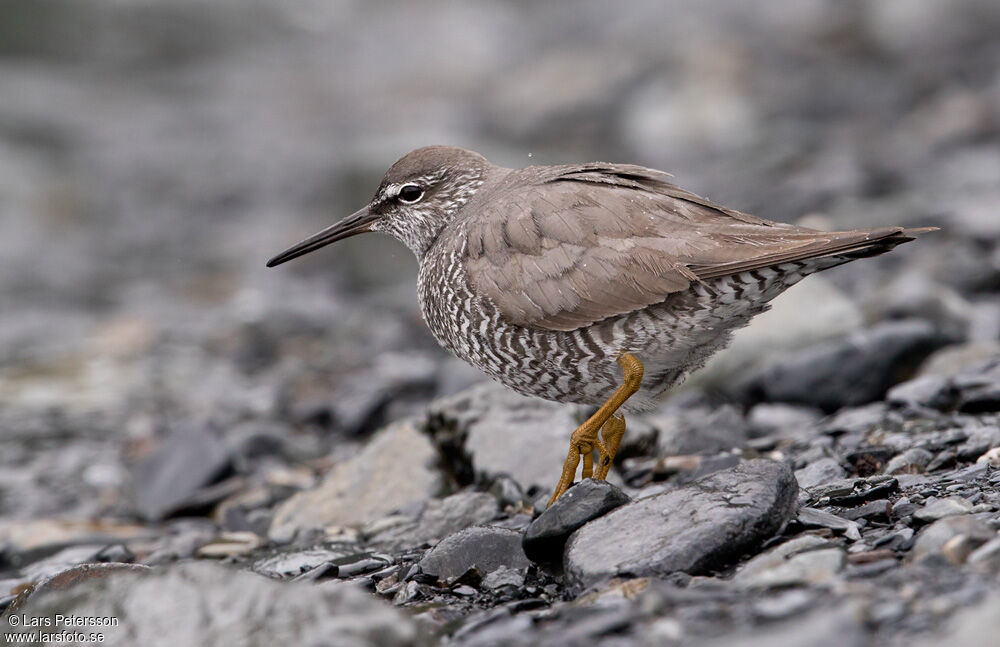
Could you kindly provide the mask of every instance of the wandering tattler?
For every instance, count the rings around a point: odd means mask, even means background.
[[[473,151],[434,145],[412,151],[391,165],[369,205],[269,260],[269,268],[363,231],[384,231],[407,245],[419,260],[418,291],[423,317],[442,346],[517,392],[550,400],[600,406],[571,436],[569,453],[550,505],[572,485],[582,456],[582,477],[605,478],[625,430],[623,411],[651,408],[656,398],[729,342],[732,332],[766,309],[774,297],[809,274],[857,259],[881,254],[931,228],[884,227],[866,230],[827,232],[770,221],[725,208],[671,184],[667,173],[633,165],[601,163],[509,169],[497,166]]]

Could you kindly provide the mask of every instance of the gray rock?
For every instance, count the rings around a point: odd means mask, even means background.
[[[712,357],[703,368],[693,373],[686,383],[689,388],[706,387],[734,391],[737,387],[735,376],[743,376],[755,372],[777,357],[785,356],[827,340],[838,338],[859,329],[863,323],[863,316],[856,303],[826,277],[817,275],[809,278],[809,288],[790,290],[781,294],[771,302],[771,309],[753,319],[749,326],[736,331],[729,346]]]
[[[906,320],[882,323],[839,340],[825,342],[798,352],[769,366],[748,380],[746,388],[752,399],[797,403],[834,411],[845,406],[856,406],[881,398],[890,387],[914,372],[921,361],[935,350],[951,341],[929,323],[918,320]]]
[[[792,514],[798,489],[790,468],[785,464],[762,460],[751,460],[731,469],[715,473],[680,488],[625,505],[587,524],[570,537],[564,557],[564,566],[571,583],[580,589],[617,576],[660,576],[679,571],[698,573],[730,563],[746,551],[754,548],[780,528]]]
[[[525,581],[525,575],[523,570],[510,568],[502,566],[484,576],[482,584],[485,589],[494,590],[509,586],[519,588],[523,586]]]
[[[795,477],[800,488],[805,489],[810,489],[837,479],[842,479],[845,475],[845,470],[840,466],[839,462],[832,458],[825,457],[811,463],[805,467],[795,471]]]
[[[574,486],[552,505],[544,510],[529,526],[523,538],[523,548],[525,553],[533,562],[557,562],[561,560],[566,541],[570,535],[585,524],[629,502],[630,498],[617,487],[606,481],[587,479]]]
[[[415,516],[403,515],[394,515],[376,521],[366,526],[363,530],[370,543],[384,550],[395,550],[417,546],[430,542],[435,542],[462,529],[491,521],[499,512],[498,500],[493,496],[482,492],[465,491],[440,499],[433,499],[423,506]]]
[[[922,508],[914,512],[914,518],[925,523],[929,523],[950,516],[967,514],[972,508],[972,504],[962,497],[953,496],[942,499],[934,497],[928,499]]]
[[[967,515],[945,517],[931,524],[922,530],[917,537],[910,555],[911,560],[920,561],[932,559],[948,559],[946,548],[950,542],[958,541],[964,543],[968,542],[973,550],[996,537],[996,532],[984,522],[971,515]]]
[[[438,454],[427,436],[417,430],[411,421],[402,421],[379,431],[356,456],[335,466],[317,487],[295,494],[277,508],[269,532],[270,538],[276,541],[290,541],[298,531],[335,526],[360,525],[377,519],[408,504],[431,498],[443,488],[443,479],[434,466]]]
[[[56,614],[117,618],[120,625],[101,629],[105,645],[120,646],[141,644],[149,647],[209,644],[278,644],[325,645],[335,636],[337,644],[349,647],[417,646],[426,642],[411,619],[349,584],[332,583],[320,587],[304,584],[274,581],[261,576],[205,562],[193,562],[145,573],[115,573],[98,580],[90,579],[60,592],[33,597],[23,612],[32,616],[51,619]]]
[[[418,564],[422,571],[443,581],[454,580],[474,567],[484,576],[502,567],[517,570],[525,568],[530,564],[521,547],[521,533],[504,528],[485,526],[476,526],[459,532],[444,539],[427,553]]]
[[[950,378],[939,375],[924,375],[899,384],[891,388],[886,395],[886,401],[896,406],[921,407],[927,407],[937,409],[945,409],[953,405],[957,399],[957,394],[952,390]]]
[[[182,509],[195,499],[200,489],[213,483],[227,470],[231,463],[231,453],[226,444],[207,429],[196,427],[185,427],[171,434],[147,457],[135,465],[132,472],[136,510],[147,520],[160,520]]]
[[[990,574],[1000,574],[1000,535],[977,548],[970,554],[966,560],[970,567],[980,572]]]
[[[454,426],[457,434],[465,436],[464,450],[470,455],[474,472],[487,476],[503,473],[510,474],[524,489],[531,486],[552,487],[558,475],[558,470],[565,459],[570,435],[579,424],[571,407],[520,395],[496,383],[490,382],[474,386],[458,394],[435,401],[429,409],[433,425]]]
[[[669,403],[652,414],[645,416],[646,421],[658,432],[658,453],[662,455],[709,454],[744,446],[748,437],[748,426],[742,414],[732,405],[715,406],[701,402],[688,403],[682,400],[677,404]]]
[[[926,450],[921,448],[911,448],[903,453],[892,458],[886,464],[884,471],[887,474],[912,473],[922,471],[930,462],[933,458],[932,454]]]
[[[812,534],[804,534],[783,543],[765,552],[755,556],[741,566],[734,576],[733,580],[741,585],[755,586],[766,581],[769,573],[786,565],[790,559],[802,553],[824,550],[836,547],[831,541]]]
[[[827,528],[838,532],[842,532],[848,538],[855,541],[861,538],[859,527],[857,523],[825,511],[813,508],[804,507],[799,509],[796,519],[796,521],[806,527],[814,527]]]
[[[994,591],[986,596],[975,605],[957,612],[945,623],[944,627],[936,627],[933,634],[921,637],[916,643],[917,647],[939,647],[943,645],[993,647],[1000,645],[1000,613],[996,613],[1000,605],[1000,594]]]
[[[832,547],[798,552],[782,558],[780,562],[771,564],[768,568],[755,568],[745,574],[741,571],[737,576],[738,580],[742,585],[753,588],[784,587],[798,585],[820,585],[828,583],[840,573],[846,564],[846,555],[840,547]],[[771,558],[768,553],[757,558]],[[748,565],[753,564],[753,559]]]

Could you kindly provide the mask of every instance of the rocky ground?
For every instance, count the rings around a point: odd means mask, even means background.
[[[0,1],[0,622],[7,637],[22,630],[9,620],[114,617],[118,626],[98,628],[106,644],[565,645],[991,645],[1000,640],[1000,68],[1000,8],[993,2],[723,3],[577,3],[569,14],[557,4],[425,3],[416,9],[357,2],[135,2],[48,0],[26,4]],[[653,413],[632,418],[609,482],[584,481],[545,511],[572,429],[588,412],[515,395],[444,354],[425,331],[416,308],[413,263],[403,248],[385,239],[359,240],[277,270],[264,270],[264,259],[366,201],[386,166],[412,146],[439,142],[466,145],[510,165],[613,158],[672,170],[681,184],[748,212],[824,228],[902,224],[943,228],[883,257],[861,261],[803,281]]]

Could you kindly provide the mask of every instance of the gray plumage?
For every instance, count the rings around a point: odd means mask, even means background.
[[[600,405],[622,380],[616,357],[629,351],[646,365],[642,389],[626,403],[626,409],[642,409],[728,342],[733,331],[767,308],[770,300],[807,275],[858,258],[882,253],[924,231],[897,227],[830,233],[772,222],[722,207],[671,184],[666,173],[631,165],[597,163],[508,169],[493,165],[479,154],[452,147],[427,147],[410,152],[390,168],[368,207],[270,261],[273,265],[359,231],[385,231],[405,243],[419,260],[418,292],[424,319],[443,347],[517,391],[551,400]]]

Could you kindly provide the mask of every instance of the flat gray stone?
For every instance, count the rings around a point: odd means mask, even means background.
[[[530,564],[521,547],[521,533],[510,529],[488,526],[476,526],[459,532],[444,539],[424,556],[418,564],[423,572],[437,577],[443,581],[455,579],[474,567],[483,575],[487,575],[503,567],[514,570],[527,568]]]
[[[437,452],[428,437],[416,429],[411,421],[402,421],[380,430],[356,456],[335,466],[316,488],[297,493],[277,508],[269,532],[270,538],[276,541],[290,541],[299,530],[341,526],[361,525],[380,518],[408,504],[432,498],[443,488],[442,476],[435,467]]]
[[[383,550],[396,550],[415,547],[430,542],[436,542],[445,537],[468,527],[485,523],[493,519],[499,512],[498,500],[493,496],[482,492],[461,492],[441,499],[432,499],[415,516],[401,515],[392,515],[372,523],[364,528],[369,543]]]
[[[728,564],[772,535],[792,516],[798,487],[787,464],[758,459],[745,462],[731,469],[715,473],[680,488],[625,505],[587,524],[570,537],[564,559],[564,568],[571,584],[577,588],[585,588],[614,577],[662,576],[679,571],[697,574]]]
[[[811,463],[805,467],[795,471],[795,477],[801,489],[808,489],[845,477],[845,471],[835,459],[829,457],[825,457]]]
[[[914,518],[925,523],[933,522],[946,517],[966,514],[972,510],[972,504],[960,497],[956,496],[939,499],[935,498],[928,501],[923,507],[914,513]]]

